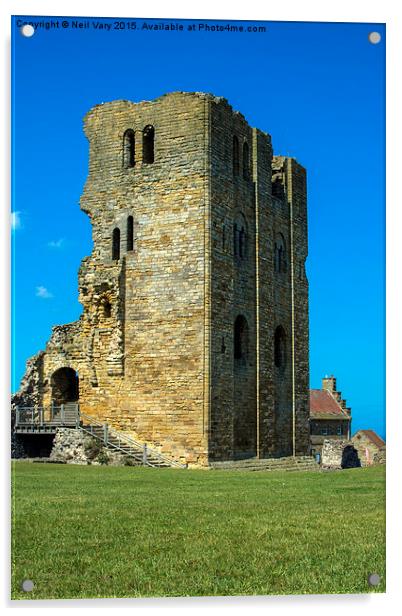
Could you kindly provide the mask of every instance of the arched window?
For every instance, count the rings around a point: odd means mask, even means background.
[[[154,127],[149,125],[144,128],[143,133],[143,163],[150,164],[154,162]]]
[[[248,354],[248,347],[249,339],[248,332],[248,326],[247,321],[243,315],[238,315],[235,321],[234,326],[234,359],[246,361]]]
[[[237,136],[233,136],[233,175],[238,177],[239,173],[239,142]]]
[[[120,258],[120,232],[119,228],[115,228],[113,231],[112,238],[112,259],[115,260],[119,260]]]
[[[275,272],[280,273],[285,273],[287,270],[287,257],[285,243],[283,235],[280,233],[278,233],[275,238],[274,251],[274,268]]]
[[[127,246],[127,251],[132,251],[134,248],[134,223],[133,216],[128,216],[127,221],[127,241],[126,248]]]
[[[237,218],[234,224],[234,234],[233,238],[234,244],[234,255],[240,260],[245,260],[247,256],[248,248],[248,243],[247,224],[244,216],[241,213]]]
[[[245,179],[249,179],[250,171],[249,149],[248,143],[244,141],[243,148],[243,178]]]
[[[128,129],[124,134],[123,139],[123,168],[129,168],[134,167],[135,163],[135,134],[132,129]]]
[[[286,362],[286,335],[283,326],[278,326],[275,331],[274,338],[274,363],[276,367],[280,369],[284,369]]]

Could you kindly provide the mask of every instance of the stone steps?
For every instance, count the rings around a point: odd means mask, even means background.
[[[108,431],[107,438],[107,443],[104,442],[105,434],[104,427],[98,424],[84,424],[82,427],[86,434],[102,442],[105,448],[111,451],[118,451],[124,456],[132,458],[135,465],[143,465],[144,459],[143,444],[130,442],[128,438],[122,432],[120,436],[117,431]],[[186,465],[178,464],[174,460],[170,460],[152,449],[147,448],[146,453],[146,461],[147,465],[159,468],[169,468],[173,466],[179,466],[184,469]]]
[[[309,456],[293,456],[280,458],[253,459],[217,462],[211,463],[210,468],[214,470],[234,470],[255,472],[262,471],[284,471],[288,472],[305,471],[319,471],[320,467],[314,458]]]

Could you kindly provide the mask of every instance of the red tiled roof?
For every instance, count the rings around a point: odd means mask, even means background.
[[[312,389],[310,392],[310,417],[317,418],[333,418],[335,419],[340,418],[350,418],[349,414],[344,410],[336,400],[328,391],[319,389]]]
[[[361,433],[365,435],[371,442],[379,448],[381,448],[385,446],[386,445],[384,440],[372,430],[360,430],[354,435],[353,439],[357,434]]]

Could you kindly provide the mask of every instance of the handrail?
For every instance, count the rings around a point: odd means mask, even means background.
[[[147,443],[141,443],[120,431],[113,429],[110,425],[80,411],[79,404],[75,403],[75,420],[68,422],[68,425],[73,425],[114,448],[124,452],[124,447],[133,450],[133,457],[139,456],[144,465],[152,466],[156,466],[153,461],[161,462],[173,467],[182,468],[187,468],[187,465],[171,459],[162,454],[155,449],[150,448]],[[54,406],[53,403],[48,407],[43,406],[31,407],[16,406],[16,416],[15,427],[22,426],[28,424],[41,426],[61,426],[66,424],[66,405]],[[101,436],[94,434],[93,429],[95,427],[101,428]],[[45,410],[50,410],[50,420],[44,420]],[[83,425],[82,420],[86,420],[90,425],[87,427]],[[23,416],[29,412],[31,417],[27,417],[25,421]],[[117,445],[111,441],[111,438],[117,440]]]
[[[77,425],[79,418],[79,407],[78,403],[70,403],[74,405],[73,408],[66,405],[54,406],[53,404],[49,406],[16,406],[15,423],[16,428],[28,425],[35,426],[68,426]]]
[[[86,426],[82,425],[78,428],[82,431],[85,432],[90,435],[94,438],[97,438],[98,440],[102,440],[104,439],[100,436],[96,434],[91,430],[92,426]],[[130,453],[131,456],[139,461],[143,461],[142,452],[138,451],[133,451],[133,453]],[[108,444],[113,447],[125,453],[127,453],[127,451],[120,445],[115,445],[113,442],[112,444],[109,440]]]
[[[121,432],[114,429],[107,424],[101,422],[93,417],[81,412],[81,418],[87,419],[92,424],[102,428],[106,425],[108,425],[108,435],[124,441],[131,447],[136,448],[139,453],[143,455],[148,465],[153,466],[149,461],[149,458],[155,457],[160,461],[165,462],[171,466],[182,468],[187,468],[187,465],[168,458],[156,450],[151,448],[145,443],[141,443],[135,440],[131,437]],[[114,447],[122,449],[114,444],[108,439],[108,442]]]
[[[109,434],[113,435],[117,437],[122,437],[125,441],[130,441],[133,445],[142,449],[144,444],[134,440],[133,438],[125,434],[114,429],[108,425]],[[87,414],[81,413],[81,418],[84,418],[90,421],[92,425],[94,424],[99,426],[103,428],[106,424],[95,419]],[[162,455],[160,454],[155,450],[156,455]],[[153,451],[150,448],[149,451]]]

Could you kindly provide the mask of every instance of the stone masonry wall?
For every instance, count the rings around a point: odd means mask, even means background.
[[[352,441],[354,446],[357,450],[359,454],[361,460],[362,466],[369,466],[373,464],[379,463],[383,463],[383,460],[385,460],[385,455],[382,455],[381,451],[385,451],[385,448],[380,448],[372,442],[372,440],[366,436],[363,432],[359,432],[353,436]]]
[[[207,445],[203,435],[204,395],[204,324],[205,316],[204,295],[205,205],[206,97],[178,93],[152,101],[136,104],[123,100],[94,107],[86,117],[85,130],[90,142],[89,174],[80,206],[91,217],[94,244],[93,253],[82,261],[79,278],[80,301],[85,309],[79,322],[55,329],[46,350],[45,375],[47,386],[43,400],[48,405],[52,397],[51,374],[62,366],[71,366],[79,375],[81,410],[130,433],[137,438],[162,447],[162,451],[175,457],[185,457],[188,462],[204,462],[207,455]],[[146,125],[153,125],[155,133],[155,158],[152,164],[142,163],[142,131]],[[135,131],[135,165],[129,169],[122,166],[122,144],[126,129]],[[120,259],[112,260],[112,235],[115,228],[120,229]],[[127,216],[134,217],[134,250],[127,251]],[[105,312],[105,305],[110,305],[110,315]]]
[[[212,307],[211,324],[211,410],[210,459],[229,459],[233,457],[256,454],[256,332],[255,225],[254,186],[251,173],[252,163],[252,130],[241,114],[234,112],[226,102],[211,104],[211,243],[211,303]],[[244,318],[246,322],[242,357],[235,357],[235,322],[238,317]],[[239,142],[239,169],[236,175],[233,171],[233,140],[235,134]],[[243,177],[243,149],[245,143],[249,149],[249,175]],[[243,240],[239,239],[243,228]],[[240,252],[240,240],[243,246]]]
[[[212,363],[210,453],[211,459],[227,459],[241,455],[280,456],[293,454],[293,404],[295,408],[295,450],[297,454],[309,453],[308,358],[308,288],[304,265],[307,254],[307,216],[305,171],[294,160],[272,156],[270,135],[249,127],[242,115],[236,112],[224,101],[213,101],[211,113],[211,273],[211,359]],[[239,362],[234,356],[234,325],[238,315],[244,316],[248,325],[248,339],[247,358]],[[275,366],[275,329],[282,327],[285,336],[283,366]],[[241,259],[236,251],[236,234],[243,221],[246,229],[247,247]],[[279,237],[283,239],[284,249],[282,268],[275,267],[275,247]],[[249,175],[243,176],[244,143],[250,148]],[[234,135],[239,142],[239,171],[235,172],[233,162]],[[275,194],[272,196],[271,165],[275,179]]]
[[[321,455],[321,464],[324,469],[336,469],[360,467],[361,463],[358,454],[351,441],[339,440],[325,440],[323,444]]]
[[[151,101],[136,103],[121,100],[96,106],[85,117],[85,130],[90,146],[89,172],[80,206],[92,220],[93,253],[83,259],[79,273],[79,298],[84,310],[78,322],[55,327],[40,361],[40,377],[31,377],[36,404],[51,405],[60,372],[65,380],[76,374],[79,380],[80,411],[100,419],[171,456],[192,464],[207,464],[209,460],[248,456],[289,456],[293,450],[293,407],[296,411],[296,453],[308,453],[308,288],[304,268],[307,251],[306,189],[305,170],[292,159],[272,156],[271,138],[266,133],[250,127],[243,116],[232,109],[226,100],[208,94],[175,92]],[[275,330],[283,328],[280,368],[275,361]],[[235,319],[242,318],[241,340],[242,356],[236,358]],[[154,132],[154,161],[147,162],[147,137],[151,125]],[[284,268],[275,271],[277,243],[282,242]],[[233,157],[234,135],[239,143],[239,171],[234,174]],[[132,243],[129,221],[133,217]]]

